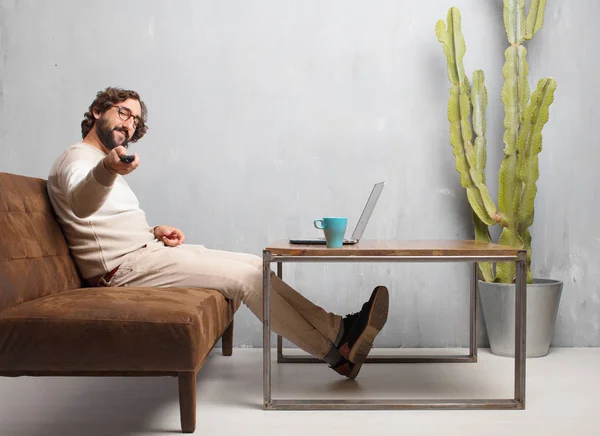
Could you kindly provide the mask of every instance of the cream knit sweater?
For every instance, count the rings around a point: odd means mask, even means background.
[[[49,174],[47,187],[51,203],[76,263],[83,278],[90,278],[112,270],[121,263],[124,256],[140,248],[154,240],[153,228],[147,224],[145,213],[140,209],[138,199],[122,176],[108,173],[103,164],[104,153],[89,145],[82,142],[73,145],[65,150],[55,162]]]

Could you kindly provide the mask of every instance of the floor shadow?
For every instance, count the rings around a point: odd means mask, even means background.
[[[3,396],[0,414],[0,435],[5,436],[104,436],[154,434],[160,435],[181,434],[179,411],[178,382],[176,377],[17,377],[1,379]],[[202,390],[208,382],[203,373],[215,356],[211,354],[199,372],[197,380],[197,392],[201,395]],[[15,401],[6,400],[6,392],[19,392]]]
[[[18,402],[8,402],[3,404],[1,432],[3,436],[13,435],[26,436],[93,436],[147,434],[168,434],[181,432],[179,419],[169,424],[169,428],[157,428],[152,426],[154,413],[169,403],[178,403],[178,388],[177,379],[173,377],[65,377],[21,377],[11,380],[10,384],[21,391]],[[165,421],[157,420],[163,426]],[[33,413],[23,413],[26,409]],[[25,395],[22,390],[29,391]]]

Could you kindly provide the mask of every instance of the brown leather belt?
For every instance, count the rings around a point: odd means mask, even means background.
[[[110,281],[119,268],[119,265],[112,270],[104,274],[99,275],[85,280],[89,287],[108,287]]]

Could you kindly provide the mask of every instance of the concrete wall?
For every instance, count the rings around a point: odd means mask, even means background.
[[[503,110],[500,95],[506,41],[500,0],[280,1],[163,1],[156,0],[50,1],[0,0],[0,171],[45,177],[55,157],[66,147],[80,139],[80,120],[98,90],[110,85],[136,89],[149,107],[149,132],[143,140],[129,148],[141,155],[141,167],[128,178],[152,224],[170,224],[184,229],[190,242],[221,249],[259,253],[267,243],[293,235],[315,235],[312,219],[330,214],[347,215],[352,229],[374,182],[386,180],[386,187],[364,236],[368,239],[468,239],[473,237],[470,209],[455,169],[446,114],[449,85],[445,58],[433,28],[453,4],[461,9],[467,48],[465,67],[469,77],[478,67],[485,71],[488,91],[488,181],[494,197],[497,187],[497,170],[502,156]],[[599,68],[595,45],[600,38],[598,1],[549,1],[544,28],[528,43],[531,86],[544,76],[553,76],[559,84],[544,135],[533,237],[533,275],[563,280],[565,285],[553,344],[560,346],[600,346],[600,235],[598,228],[600,190],[598,132]],[[316,265],[286,266],[285,277],[309,298],[329,310],[342,313],[356,311],[376,284],[388,285],[392,293],[392,312],[376,344],[390,346],[456,346],[468,343],[468,265],[455,264],[386,264],[382,265]],[[235,346],[261,346],[261,325],[245,307],[237,317]],[[482,328],[481,343],[487,342]]]

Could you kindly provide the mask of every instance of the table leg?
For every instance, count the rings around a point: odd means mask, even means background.
[[[478,310],[478,262],[472,262],[472,267],[470,293],[470,356],[473,362],[477,362],[477,332]]]
[[[519,403],[520,409],[525,409],[526,370],[526,308],[527,302],[526,281],[527,267],[526,269],[527,254],[526,250],[519,250],[517,257],[516,265],[515,296],[515,367],[514,388],[515,400]]]
[[[272,258],[272,252],[264,250],[263,253],[263,377],[264,409],[268,408],[272,405],[271,392],[271,354],[270,345],[271,328],[270,324],[271,320],[270,299],[271,277],[271,269],[270,265]]]
[[[281,336],[277,334],[277,363],[284,363],[285,361],[285,356],[283,356],[283,341]],[[282,262],[277,262],[277,275],[280,279],[284,278],[282,276]]]

